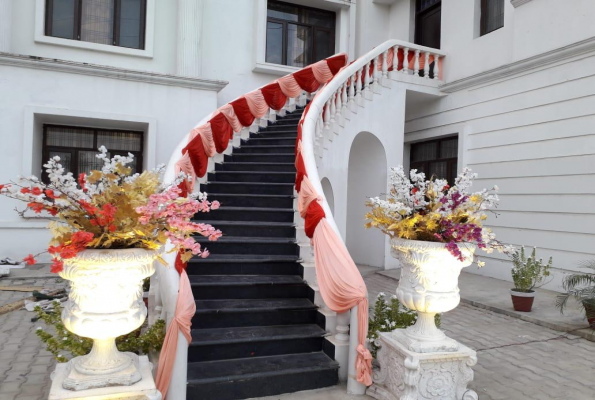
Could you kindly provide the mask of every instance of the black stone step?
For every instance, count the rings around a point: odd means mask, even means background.
[[[246,194],[251,194],[255,195],[259,194],[280,195],[293,195],[294,191],[294,184],[288,183],[257,183],[253,182],[249,183],[245,182],[210,182],[206,184],[201,184],[200,189],[203,192],[211,193]]]
[[[252,138],[252,137],[248,140],[242,140],[241,143],[242,147],[245,146],[270,146],[272,145],[277,146],[281,145],[286,146],[295,146],[296,137],[290,137],[279,135],[279,137],[262,137],[256,136]]]
[[[258,274],[269,275],[303,275],[303,267],[297,262],[300,257],[296,256],[278,255],[279,256],[268,255],[255,255],[251,254],[243,255],[211,254],[209,257],[204,259],[196,257],[190,260],[188,264],[187,271],[189,275],[254,275]]]
[[[273,208],[292,208],[294,203],[294,195],[278,195],[255,194],[244,194],[214,193],[208,192],[209,196],[209,199],[218,200],[223,206],[238,207],[250,207]]]
[[[314,324],[302,325],[261,326],[232,328],[202,329],[192,329],[192,342],[188,351],[188,362],[195,362],[268,356],[286,354],[309,353],[322,351],[323,338],[327,335],[325,330]]]
[[[261,163],[239,162],[226,162],[224,163],[216,164],[215,169],[216,172],[223,171],[268,171],[287,172],[291,172],[295,173],[296,169],[294,163]]]
[[[218,172],[208,174],[208,182],[251,182],[274,183],[294,183],[296,175],[295,172],[280,172],[272,170],[273,171],[216,171]]]
[[[213,400],[232,400],[274,395],[331,386],[338,384],[338,363],[321,352],[300,354],[288,354],[263,357],[189,363],[188,372],[187,399]]]
[[[224,162],[242,162],[259,163],[263,162],[268,163],[295,163],[295,155],[286,153],[284,154],[267,154],[241,153],[236,153],[232,155],[224,155]]]
[[[296,298],[306,298],[313,301],[314,292],[304,281],[301,276],[295,275],[210,275],[205,276],[195,275],[189,277],[194,295],[195,300],[204,299],[267,299]]]
[[[195,236],[195,240],[208,249],[212,254],[243,254],[266,255],[299,255],[299,247],[296,242],[296,238],[252,237],[223,236],[216,241],[211,241],[207,238],[202,236]],[[214,220],[215,227],[217,226]]]
[[[257,146],[244,146],[237,148],[233,148],[233,154],[244,154],[248,153],[253,154],[289,154],[293,155],[295,152],[295,143],[290,145],[279,145]]]
[[[221,230],[226,237],[258,237],[291,238],[295,238],[296,232],[295,224],[290,222],[273,222],[241,221],[207,221],[201,220],[202,223],[210,224]]]
[[[301,113],[298,117],[298,115],[292,115],[281,118],[276,119],[275,123],[267,126],[271,126],[293,125],[297,126],[301,117]]]
[[[242,207],[231,207],[221,206],[218,210],[207,213],[199,213],[195,215],[195,220],[228,221],[256,221],[279,222],[294,222],[294,209],[274,208]]]
[[[272,129],[266,130],[260,130],[256,133],[250,133],[250,139],[269,138],[273,139],[278,137],[291,138],[295,141],[297,138],[297,127],[291,127],[287,126],[288,129],[284,130]]]
[[[197,310],[191,324],[195,329],[233,327],[257,326],[314,324],[319,320],[316,306],[308,298],[290,298],[288,299],[236,299],[214,300],[196,300],[196,306]]]

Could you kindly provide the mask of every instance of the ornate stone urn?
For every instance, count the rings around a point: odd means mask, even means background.
[[[418,317],[417,322],[412,326],[406,329],[393,332],[403,344],[407,346],[409,350],[420,353],[444,351],[458,351],[459,343],[449,338],[435,326],[435,313],[443,313],[456,308],[460,301],[458,281],[461,270],[472,263],[475,246],[462,244],[458,245],[466,261],[461,261],[454,257],[448,250],[445,243],[418,241],[393,238],[391,242],[391,254],[401,262],[401,276],[396,294],[398,299],[405,307],[417,311]]]
[[[115,338],[128,333],[141,326],[147,316],[147,310],[143,301],[142,280],[155,272],[153,263],[157,254],[150,250],[133,248],[133,249],[111,249],[99,250],[91,249],[80,252],[75,258],[64,260],[64,270],[60,273],[61,277],[71,282],[71,290],[61,317],[68,330],[80,336],[92,338],[94,342],[91,352],[87,355],[74,358],[68,364],[68,373],[62,385],[65,389],[80,390],[110,386],[131,385],[139,381],[141,377],[138,366],[138,356],[132,353],[123,353],[118,351],[115,344]]]

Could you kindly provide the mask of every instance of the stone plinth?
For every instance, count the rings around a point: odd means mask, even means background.
[[[471,367],[477,363],[476,351],[458,343],[458,351],[444,352],[430,352],[418,353],[408,350],[407,345],[400,342],[397,338],[403,334],[402,330],[388,333],[380,333],[378,340],[381,347],[378,353],[378,361],[380,365],[380,370],[375,371],[373,376],[374,384],[368,388],[366,394],[380,400],[419,400],[423,399],[458,400],[477,400],[479,396],[472,390],[467,388],[468,383],[473,380],[473,371]]]
[[[138,369],[141,375],[141,380],[130,386],[114,386],[84,390],[72,391],[63,388],[63,383],[68,374],[68,363],[58,364],[51,376],[52,380],[52,384],[48,400],[114,400],[118,399],[129,400],[161,400],[161,394],[156,388],[152,373],[152,365],[146,356],[140,356],[138,359]]]

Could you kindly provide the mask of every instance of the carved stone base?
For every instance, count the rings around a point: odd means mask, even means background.
[[[407,328],[403,330],[397,330],[391,333],[394,339],[401,343],[409,350],[413,352],[420,353],[450,352],[455,352],[459,350],[459,343],[456,341],[444,335],[440,340],[420,340],[412,335],[408,334]]]
[[[378,340],[381,347],[378,353],[379,370],[375,370],[373,376],[374,384],[368,388],[366,394],[380,400],[420,400],[424,399],[457,400],[477,400],[478,396],[473,390],[467,389],[467,385],[473,380],[473,371],[471,367],[477,363],[476,352],[458,342],[458,350],[454,352],[434,352],[418,353],[410,351],[406,346],[394,338],[394,332],[391,333],[381,333]]]
[[[89,373],[89,369],[85,366],[84,361],[87,356],[77,357],[71,360],[67,365],[67,373],[62,385],[64,389],[72,390],[76,391],[113,386],[129,386],[141,380],[141,374],[139,370],[139,357],[135,354],[127,352],[123,353],[115,353],[128,361],[124,363],[123,368],[119,368],[114,372],[107,374],[103,373],[97,374]]]

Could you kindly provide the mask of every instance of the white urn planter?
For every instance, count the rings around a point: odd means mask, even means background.
[[[152,275],[155,271],[153,263],[157,254],[149,249],[91,249],[80,252],[75,258],[64,260],[64,269],[59,276],[71,282],[71,292],[61,315],[66,329],[80,336],[92,338],[94,342],[91,352],[87,355],[73,358],[68,364],[66,377],[62,385],[66,390],[83,390],[108,386],[131,385],[141,380],[138,356],[132,353],[123,353],[118,351],[115,344],[115,338],[133,331],[142,325],[147,315],[147,309],[143,301],[142,283],[144,278]]]

